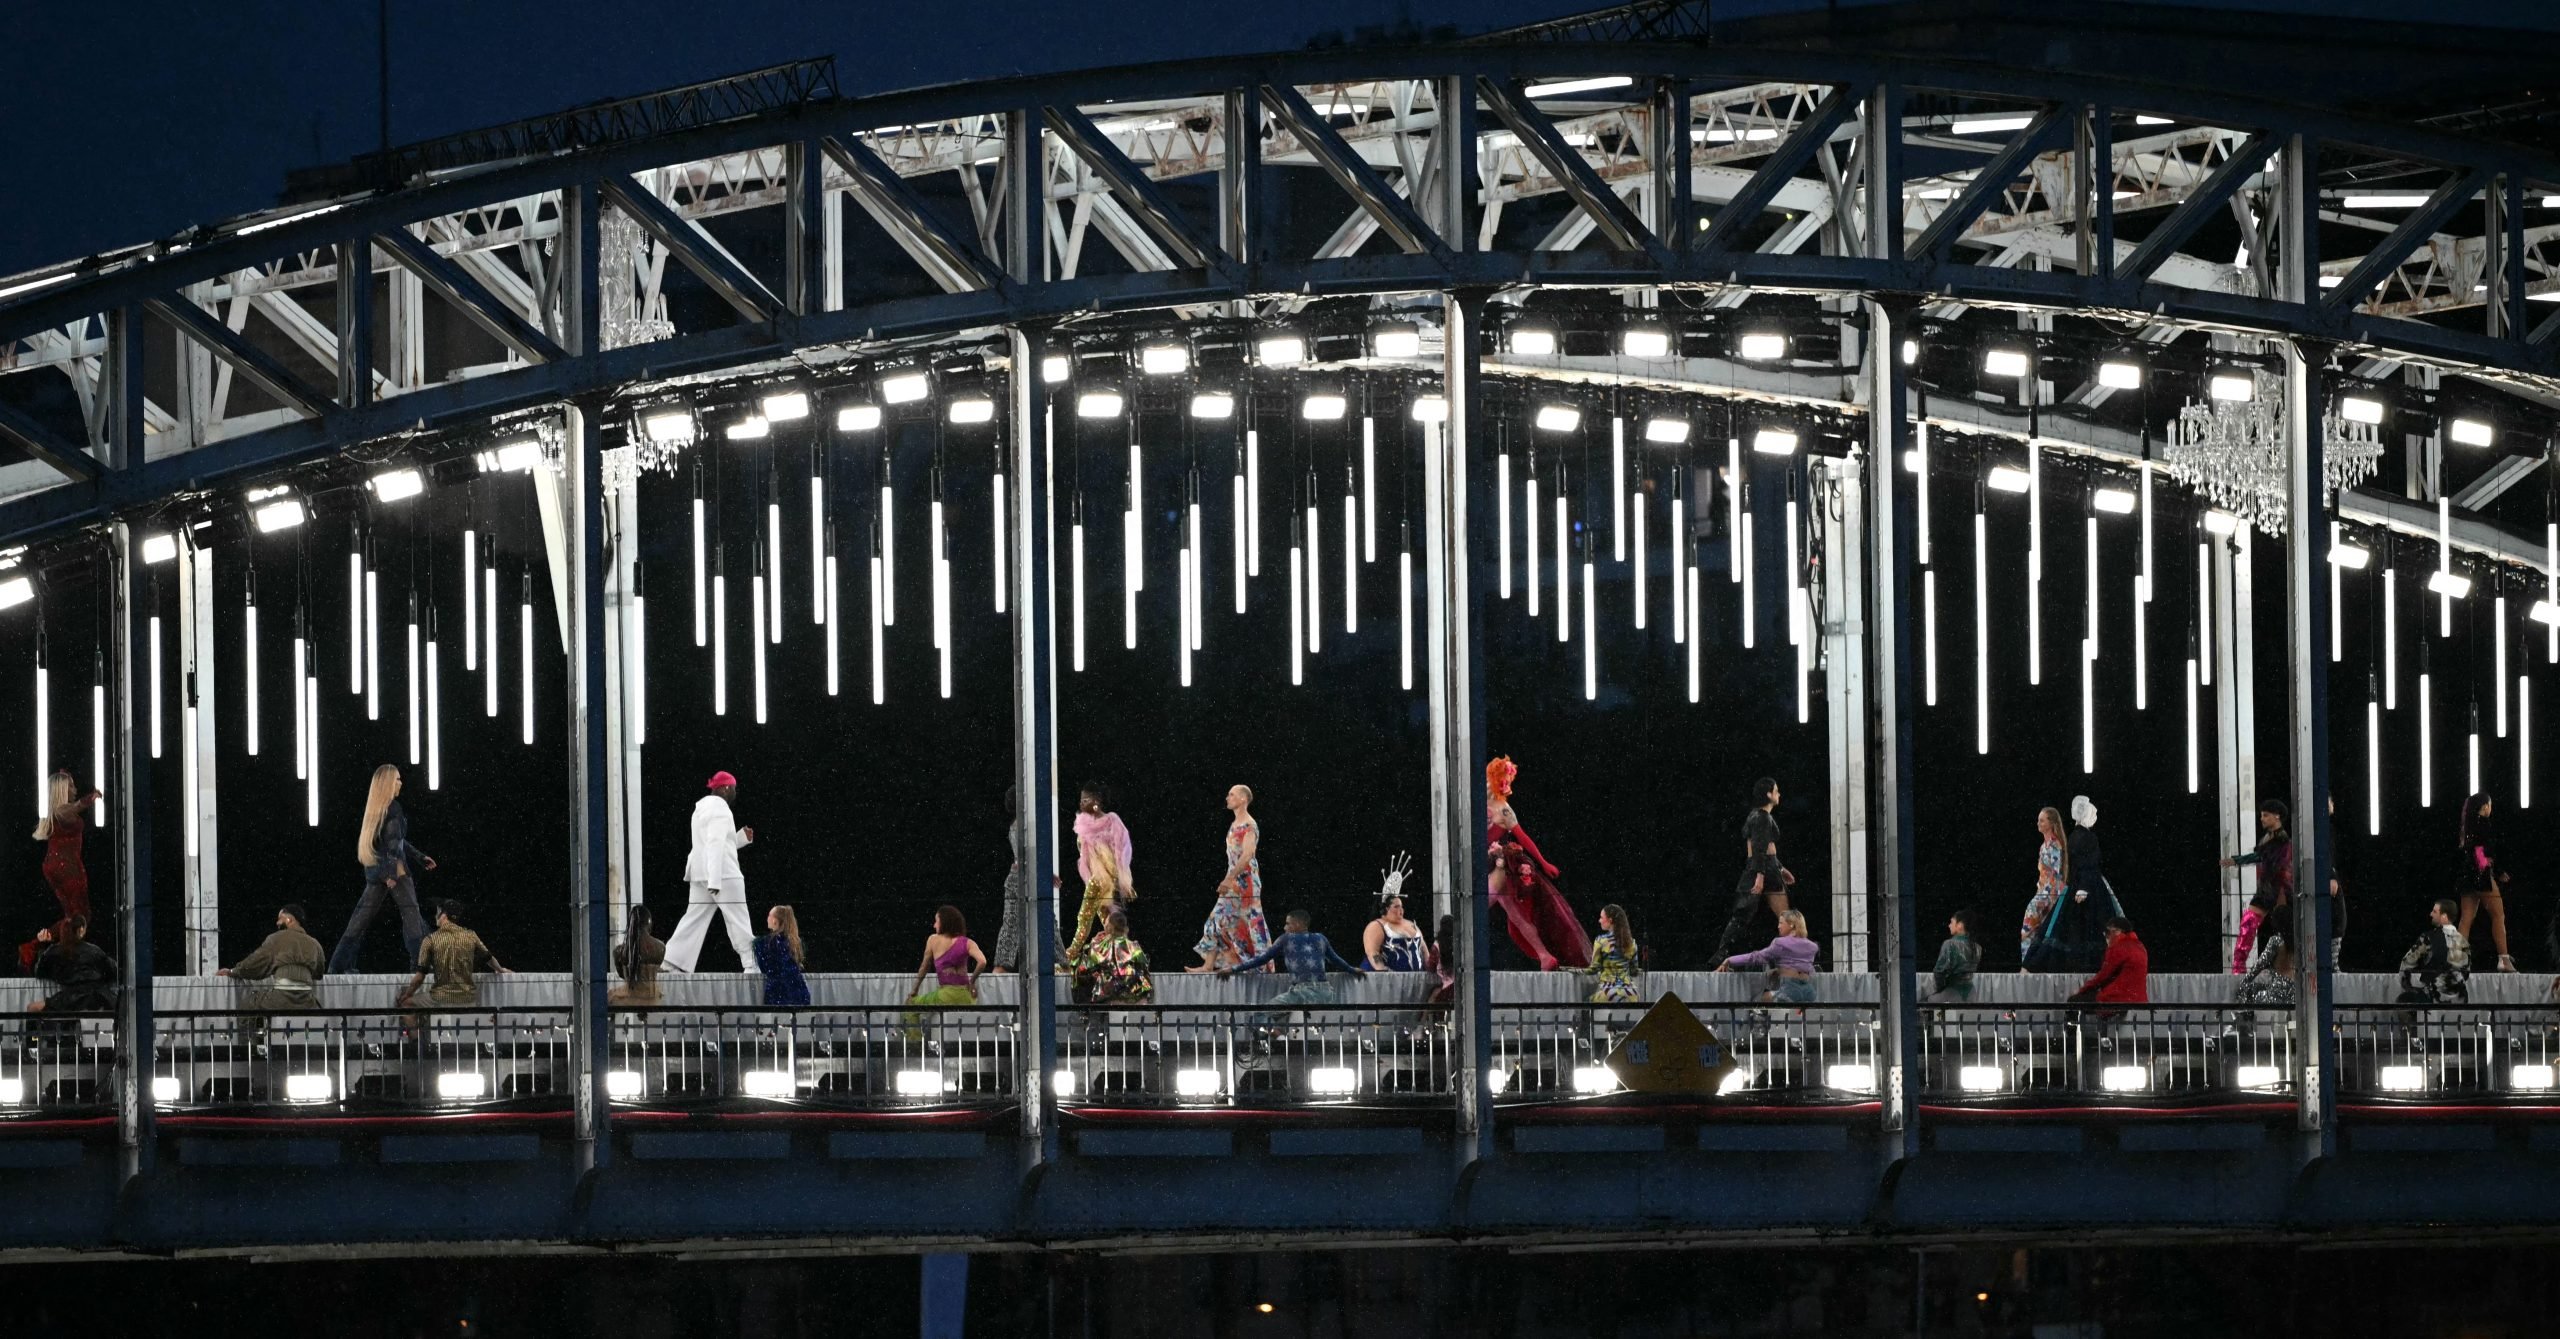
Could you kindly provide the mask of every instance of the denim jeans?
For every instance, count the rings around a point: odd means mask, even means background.
[[[414,881],[406,876],[380,881],[368,881],[361,897],[331,955],[327,969],[331,976],[354,971],[363,939],[372,920],[380,914],[387,896],[399,911],[406,954],[404,961],[413,970],[417,965],[420,946],[426,934],[415,896]]]

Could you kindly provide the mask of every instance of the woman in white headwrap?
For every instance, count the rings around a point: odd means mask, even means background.
[[[2084,973],[2094,972],[2105,955],[2105,925],[2123,912],[2104,874],[2104,860],[2095,828],[2098,815],[2093,802],[2086,795],[2074,797],[2069,808],[2073,826],[2068,835],[2064,894],[2043,925],[2043,932],[2028,958],[2033,970]]]

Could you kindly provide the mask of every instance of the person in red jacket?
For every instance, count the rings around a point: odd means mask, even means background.
[[[2106,948],[2099,970],[2070,995],[2073,1001],[2106,1004],[2147,1004],[2148,953],[2126,918],[2119,916],[2108,919],[2105,930]],[[2099,1010],[2097,1017],[2108,1020],[2119,1015],[2122,1010]]]

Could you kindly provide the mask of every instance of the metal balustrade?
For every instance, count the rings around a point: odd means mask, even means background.
[[[2560,1098],[2560,1088],[2555,1088],[2555,1065],[2560,1065],[2560,1006],[2447,1007],[2369,1006],[2340,1007],[2334,1012],[2340,1051],[2338,1087],[2341,1098],[2421,1103],[2451,1099],[2467,1102],[2550,1102]]]
[[[2296,1029],[2291,1010],[2236,1006],[2031,1004],[1922,1006],[1920,1093],[1933,1102],[1991,1102],[2022,1097],[2068,1101],[2110,1101],[2289,1094]]]
[[[1878,1076],[1879,1010],[1874,1004],[1691,1004],[1690,1011],[1723,1046],[1734,1067],[1722,1081],[1720,1097],[1817,1103],[1856,1102],[1874,1098]],[[1496,1007],[1494,1017],[1492,1082],[1498,1102],[1514,1104],[1600,1096],[1616,1091],[1620,1082],[1604,1061],[1648,1011],[1641,1006],[1580,1006]]]
[[[110,1014],[36,1014],[9,1021],[0,1032],[0,1117],[36,1110],[58,1113],[113,1108],[116,1098],[116,1058],[115,1017]]]
[[[575,1085],[570,1011],[559,1007],[161,1012],[147,1073],[151,1102],[168,1112],[404,1114],[469,1109],[560,1109]],[[1007,1005],[942,1008],[625,1008],[612,1010],[606,1086],[615,1105],[651,1108],[786,1103],[839,1110],[1011,1105],[1017,1098],[1019,1015]],[[1451,1010],[1420,1006],[1336,1005],[1283,1008],[1243,1003],[1176,1007],[1060,1007],[1051,1088],[1062,1107],[1445,1106],[1459,1065]],[[2234,1006],[1996,1003],[1922,1006],[1917,1091],[1928,1102],[1979,1108],[2289,1098],[2298,1037],[2291,1011]],[[2340,1095],[2364,1102],[2560,1103],[2560,1005],[2435,1006],[2339,1005]],[[1843,1104],[1872,1100],[1883,1069],[1879,1010],[1868,1002],[1797,1006],[1721,1003],[1690,1006],[1734,1062],[1719,1096],[1748,1103]],[[1605,1061],[1644,1016],[1642,1007],[1547,1004],[1494,1007],[1490,1083],[1500,1105],[1603,1099],[1620,1087]],[[113,1017],[24,1015],[0,1020],[0,1118],[111,1111],[118,1081]]]
[[[1120,1106],[1234,1104],[1295,1105],[1393,1102],[1418,1098],[1445,1105],[1454,1068],[1449,1009],[1348,1006],[1220,1006],[1201,1008],[1071,1008],[1058,1013],[1059,1058],[1053,1085],[1063,1105]]]

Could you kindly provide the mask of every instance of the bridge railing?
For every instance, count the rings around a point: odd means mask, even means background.
[[[1053,1082],[1062,1104],[1074,1106],[1333,1105],[1408,1101],[1446,1103],[1453,1071],[1454,1037],[1447,1008],[1268,1004],[1124,1009],[1084,1007],[1059,1010],[1059,1067]]]
[[[2498,1006],[2351,1006],[2336,1009],[2340,1056],[2339,1091],[2342,1097],[2381,1102],[2434,1103],[2450,1098],[2466,1102],[2541,1103],[2560,1101],[2560,1086],[2555,1086],[2555,1066],[2560,1066],[2560,1006],[2502,1005]]]
[[[1923,1005],[1921,1094],[1930,1101],[1996,1103],[2022,1098],[2099,1103],[2214,1096],[2237,1098],[2290,1094],[2296,1030],[2290,1009],[2185,1004],[2023,1004]]]
[[[116,1100],[116,1044],[114,1015],[102,1014],[33,1014],[0,1025],[0,1116],[29,1111],[71,1112],[86,1109],[111,1110]]]
[[[1879,1011],[1874,1003],[1780,1004],[1718,1003],[1688,1006],[1733,1064],[1720,1083],[1719,1097],[1749,1101],[1836,1103],[1872,1101],[1879,1073]],[[1519,1104],[1605,1097],[1622,1086],[1606,1061],[1647,1013],[1646,1007],[1605,1005],[1496,1006],[1494,1013],[1494,1083],[1497,1102]]]

